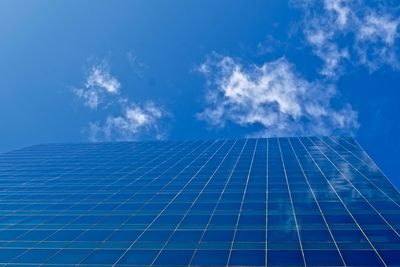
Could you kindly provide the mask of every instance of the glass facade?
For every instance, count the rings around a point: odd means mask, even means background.
[[[58,144],[33,146],[0,155],[0,264],[12,266],[196,266],[400,266],[400,194],[358,144],[352,138],[334,137],[244,139],[232,140],[103,143],[85,144]]]

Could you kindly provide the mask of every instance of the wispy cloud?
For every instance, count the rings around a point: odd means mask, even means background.
[[[107,92],[110,93],[118,93],[119,90],[121,85],[120,84],[118,80],[109,73],[105,66],[101,65],[97,65],[92,67],[88,76],[85,84],[87,88],[97,88],[102,89]]]
[[[138,58],[132,51],[129,51],[127,54],[127,58],[130,65],[134,73],[140,78],[141,78],[145,75],[143,74],[151,68],[140,60]]]
[[[85,105],[92,109],[96,109],[104,100],[107,94],[118,94],[120,89],[121,85],[117,79],[110,74],[108,65],[104,61],[103,63],[95,65],[90,68],[84,85],[79,88],[74,88],[73,91],[77,97],[81,99]]]
[[[288,43],[277,39],[272,36],[273,35],[268,35],[265,39],[265,40],[257,44],[257,55],[262,56],[270,54],[272,54],[278,50],[285,51],[285,53],[288,48]]]
[[[162,120],[170,115],[165,110],[156,106],[153,102],[149,102],[142,105],[127,103],[123,106],[119,115],[109,115],[104,122],[94,122],[90,123],[88,128],[89,138],[92,141],[107,140],[107,141],[114,140],[120,141],[125,140],[136,140],[139,138],[147,138],[161,140],[165,139],[167,135],[165,128],[161,127],[163,123]]]
[[[101,64],[93,65],[89,70],[82,86],[73,89],[73,92],[82,103],[96,113],[96,117],[101,118],[91,122],[85,130],[90,141],[122,141],[142,139],[164,139],[167,135],[167,126],[164,120],[170,117],[170,114],[162,107],[151,101],[143,103],[137,103],[131,100],[122,94],[122,86],[118,79],[110,73],[108,65],[103,61]]]
[[[263,129],[259,132],[254,132],[249,135],[266,136],[311,135],[327,135],[335,133],[351,132],[358,128],[357,114],[348,103],[332,103],[336,100],[337,93],[334,86],[316,81],[308,81],[299,74],[292,65],[284,58],[258,65],[245,66],[233,58],[214,54],[198,67],[198,71],[205,75],[209,89],[206,98],[206,107],[203,112],[197,114],[198,118],[205,121],[215,127],[223,127],[227,123],[232,123],[242,126],[258,126]]]
[[[386,64],[394,69],[399,69],[399,62],[396,47],[399,35],[399,26],[400,20],[398,12],[386,6],[380,5],[371,9],[364,1],[326,0],[322,1],[318,0],[299,0],[301,1],[293,1],[301,8],[304,13],[303,29],[306,42],[312,47],[314,54],[322,60],[323,64],[320,73],[324,76],[330,78],[336,78],[343,72],[343,68],[346,64],[366,66],[371,72]]]
[[[363,22],[358,31],[356,37],[356,43],[355,47],[361,63],[366,64],[371,70],[375,70],[383,64],[387,64],[398,70],[400,66],[398,56],[396,49],[396,42],[398,42],[400,17],[394,18],[390,14],[384,13],[369,12],[364,18]]]

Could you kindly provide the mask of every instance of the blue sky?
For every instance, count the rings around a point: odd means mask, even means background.
[[[308,1],[113,1],[13,1],[0,2],[0,152],[38,143],[162,139],[232,138],[249,136],[354,135],[394,183],[400,186],[399,156],[400,152],[400,87],[399,39],[400,7],[396,1],[342,1],[338,0]]]

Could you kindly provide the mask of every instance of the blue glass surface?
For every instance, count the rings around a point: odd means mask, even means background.
[[[130,250],[126,252],[126,253],[119,262],[119,264],[134,265],[149,265],[152,263],[159,251],[155,250]]]
[[[195,254],[191,263],[191,264],[195,265],[206,266],[210,266],[214,265],[221,266],[225,265],[228,261],[229,254],[229,250],[197,250]]]
[[[400,250],[383,250],[385,251],[380,251],[380,253],[382,256],[384,260],[387,265],[392,265],[394,266],[399,264],[400,260]]]
[[[268,265],[271,266],[303,266],[304,264],[304,260],[301,251],[295,250],[269,250],[267,255],[268,259]]]
[[[400,266],[400,194],[353,139],[341,137],[304,137],[298,138],[243,139],[231,140],[70,144],[54,144],[33,146],[0,155],[0,265],[87,266],[323,266]]]
[[[123,255],[124,251],[120,250],[110,250],[100,249],[94,251],[83,260],[83,263],[88,264],[112,264],[115,262]]]
[[[344,260],[348,266],[384,266],[382,260],[379,256],[375,251],[368,250],[352,251],[347,251],[343,250],[342,253]]]
[[[156,265],[177,266],[185,266],[189,265],[191,259],[194,252],[193,250],[162,250],[160,254],[158,256],[154,264]]]
[[[305,250],[304,253],[307,266],[342,266],[345,264],[337,250]]]
[[[26,250],[22,249],[1,249],[0,252],[0,261],[5,262],[9,262],[13,259],[19,255],[23,254]]]
[[[78,264],[82,262],[92,251],[87,249],[65,249],[60,251],[47,260],[46,263],[51,264]]]
[[[56,249],[31,249],[26,251],[12,260],[13,263],[44,263],[49,258],[53,255],[57,253],[59,251]]]
[[[238,266],[249,266],[247,265],[256,266],[265,266],[265,251],[263,250],[232,250],[231,253],[230,262],[229,260],[229,265]]]

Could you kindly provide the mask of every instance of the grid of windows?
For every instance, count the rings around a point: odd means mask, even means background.
[[[232,140],[157,142],[125,142],[115,143],[38,145],[0,155],[0,263],[9,266],[35,265],[80,266],[360,266],[400,266],[400,194],[358,144],[352,138],[334,137],[304,137],[296,138],[244,139]]]

